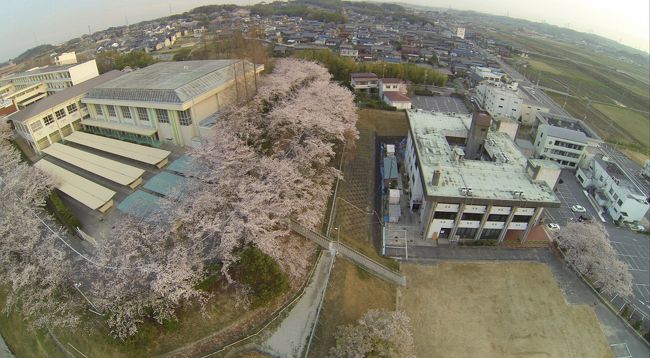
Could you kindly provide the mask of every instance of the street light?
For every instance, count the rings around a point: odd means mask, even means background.
[[[339,242],[340,240],[340,232],[339,227],[336,227],[332,229],[337,231],[337,240],[335,241]]]

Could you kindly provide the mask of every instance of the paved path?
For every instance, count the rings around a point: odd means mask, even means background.
[[[300,357],[312,327],[317,317],[318,306],[324,294],[329,278],[330,271],[334,261],[334,256],[325,250],[320,258],[311,281],[305,291],[304,295],[301,297],[269,339],[262,346],[271,350],[281,357]]]
[[[6,345],[2,336],[0,336],[0,358],[14,358],[14,356]]]

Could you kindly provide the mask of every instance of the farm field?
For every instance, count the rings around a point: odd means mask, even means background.
[[[586,305],[568,305],[550,269],[542,263],[484,262],[444,262],[431,266],[403,265],[402,272],[407,275],[408,287],[399,289],[398,309],[404,310],[412,321],[417,357],[474,357],[476,352],[481,352],[481,357],[587,357],[592,358],[611,357],[612,353],[594,311]]]
[[[621,107],[607,105],[596,103],[593,106],[608,117],[613,120],[636,138],[639,142],[648,144],[650,141],[650,119],[647,114],[645,114],[632,110]]]

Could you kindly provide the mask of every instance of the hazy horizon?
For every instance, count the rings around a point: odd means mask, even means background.
[[[13,10],[0,13],[0,31],[13,40],[10,44],[5,40],[0,50],[0,62],[16,57],[26,50],[42,44],[57,44],[88,33],[89,24],[92,32],[103,30],[109,27],[126,25],[127,20],[131,24],[170,15],[184,12],[201,5],[233,3],[239,5],[249,5],[260,1],[235,0],[227,1],[193,0],[110,0],[88,0],[81,2],[73,0],[32,0],[26,5],[24,1],[6,0],[4,8]],[[487,2],[480,0],[457,0],[453,3],[437,0],[433,1],[419,0],[401,0],[400,2],[440,8],[451,8],[459,10],[468,10],[497,15],[503,15],[538,22],[543,22],[584,32],[591,32],[646,52],[649,52],[649,5],[647,0],[622,0],[616,3],[610,1],[566,0],[548,0],[525,2],[514,0],[495,0]],[[92,19],[92,21],[78,21],[78,19]],[[560,13],[553,9],[564,9]]]

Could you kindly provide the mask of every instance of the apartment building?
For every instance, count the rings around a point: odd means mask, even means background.
[[[99,74],[95,60],[91,60],[80,64],[74,63],[57,66],[49,66],[37,68],[22,72],[9,75],[0,79],[0,90],[8,86],[11,93],[44,85],[44,88],[39,87],[39,91],[36,91],[33,95],[37,92],[45,91],[45,95],[50,95],[98,76]]]
[[[81,124],[87,132],[158,146],[165,143],[181,146],[199,145],[202,137],[208,135],[216,122],[220,110],[229,105],[252,97],[256,92],[256,75],[265,68],[242,60],[210,60],[204,61],[162,62],[129,73],[125,75],[97,86],[90,90],[82,102],[88,105],[90,118],[82,120]]]
[[[21,138],[25,139],[35,153],[41,153],[42,150],[59,141],[73,132],[82,129],[81,121],[89,118],[88,110],[81,100],[91,88],[100,85],[123,75],[121,71],[112,71],[58,92],[39,101],[7,117],[7,120],[13,123],[16,132]]]
[[[551,159],[566,168],[576,168],[587,146],[587,137],[583,132],[566,128],[559,127],[546,124],[541,124],[537,130],[537,134],[534,145],[536,157],[543,159]]]
[[[517,120],[520,118],[522,105],[523,102],[517,92],[485,82],[477,86],[477,94],[479,102],[484,110],[486,110],[491,116],[495,117],[497,116],[511,118]]]
[[[650,206],[647,199],[625,174],[619,166],[601,154],[594,155],[586,166],[577,170],[576,177],[583,187],[592,193],[596,201],[615,221],[624,222],[637,222],[643,218],[647,213]]]
[[[560,203],[549,185],[553,182],[552,173],[558,174],[560,169],[545,165],[546,161],[534,160],[530,161],[522,155],[508,134],[490,130],[490,116],[485,112],[476,112],[472,115],[461,115],[408,110],[409,129],[404,160],[409,186],[409,210],[419,214],[420,224],[425,240],[431,239],[441,244],[457,240],[495,240],[500,243],[507,237],[524,242],[546,207],[559,207]]]

